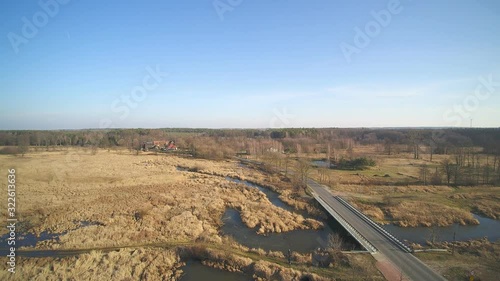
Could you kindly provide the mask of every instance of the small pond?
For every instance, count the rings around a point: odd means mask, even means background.
[[[329,168],[329,163],[325,160],[314,160],[312,162],[311,160],[311,164],[314,166],[319,167],[324,167]]]

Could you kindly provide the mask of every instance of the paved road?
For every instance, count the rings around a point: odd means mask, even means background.
[[[387,259],[401,271],[404,275],[406,277],[414,281],[430,281],[447,280],[432,270],[413,255],[402,250],[391,241],[376,230],[370,225],[332,196],[332,194],[321,185],[312,180],[308,180],[308,185],[317,195],[346,220],[373,245],[379,251],[374,255],[377,260],[382,260]]]

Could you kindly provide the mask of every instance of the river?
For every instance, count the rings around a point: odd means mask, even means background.
[[[500,221],[487,218],[474,214],[474,217],[481,223],[478,225],[463,225],[455,224],[451,226],[441,227],[401,227],[393,225],[392,224],[383,226],[385,229],[400,239],[425,245],[426,241],[430,241],[433,236],[436,241],[446,241],[450,242],[454,240],[454,234],[457,241],[464,241],[474,239],[479,239],[487,237],[489,241],[495,242],[500,239]]]

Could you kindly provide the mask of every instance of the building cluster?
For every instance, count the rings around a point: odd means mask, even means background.
[[[177,150],[177,145],[176,147],[175,141],[171,140],[169,141],[146,141],[142,143],[142,147],[141,147],[143,151],[155,150],[160,151],[173,151]]]

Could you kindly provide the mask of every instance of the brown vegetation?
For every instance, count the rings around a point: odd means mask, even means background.
[[[479,224],[479,221],[473,217],[471,213],[455,208],[440,205],[433,203],[406,201],[407,202],[402,202],[393,207],[388,208],[388,214],[396,225],[407,227],[425,226],[427,227],[435,225],[440,226],[447,226],[457,222],[462,225],[473,224]]]
[[[243,257],[233,254],[229,254],[222,251],[204,248],[205,247],[186,247],[180,249],[180,256],[184,259],[192,259],[201,260],[203,264],[216,268],[232,272],[241,272],[252,276],[256,280],[301,280],[301,278],[307,277],[311,280],[324,281],[333,279],[318,276],[317,274],[305,272],[282,266],[278,264],[260,259],[256,261],[247,257]]]
[[[36,246],[40,248],[70,248],[112,246],[149,242],[197,240],[201,235],[212,241],[221,241],[217,231],[221,223],[220,218],[227,207],[232,207],[241,211],[243,220],[250,228],[259,225],[259,232],[281,232],[296,229],[305,229],[322,227],[320,223],[274,206],[263,193],[254,188],[230,182],[220,175],[235,176],[240,172],[234,162],[213,162],[202,160],[193,160],[170,156],[141,155],[135,156],[125,152],[101,152],[95,155],[82,151],[73,151],[78,156],[69,158],[65,152],[55,152],[33,153],[24,158],[11,157],[2,162],[1,167],[5,172],[8,166],[17,168],[19,181],[18,200],[22,202],[19,206],[18,212],[21,220],[28,226],[26,230],[38,234],[45,231],[58,233],[69,231],[57,241],[47,241]],[[257,181],[265,176],[249,170],[241,176]],[[196,173],[177,171],[178,166],[195,167],[204,173]],[[99,222],[99,225],[77,228],[80,221]],[[66,159],[77,159],[78,163],[67,162]]]
[[[19,131],[0,132],[0,145],[7,145],[0,154],[0,169],[16,168],[18,179],[18,216],[22,232],[66,232],[60,239],[38,243],[37,248],[68,249],[169,243],[208,244],[228,247],[239,252],[220,250],[203,263],[232,271],[224,256],[235,262],[234,270],[250,270],[256,279],[290,279],[307,276],[308,270],[284,267],[284,253],[245,248],[220,236],[221,216],[227,207],[238,209],[244,223],[260,233],[289,231],[295,229],[315,229],[322,226],[319,222],[276,207],[257,189],[227,181],[224,177],[243,179],[269,187],[280,194],[280,198],[291,206],[312,213],[316,211],[305,195],[304,184],[307,175],[331,186],[333,192],[345,196],[366,214],[380,222],[391,221],[402,226],[424,226],[478,223],[469,212],[475,212],[494,219],[500,219],[499,187],[500,177],[500,150],[497,130],[444,130],[440,131],[424,130],[318,129],[254,130],[174,130],[168,133],[168,139],[175,139],[183,157],[155,152],[140,152],[140,144],[146,140],[167,138],[166,130],[113,130],[59,131],[55,132]],[[150,272],[153,280],[162,274],[173,280],[178,277],[179,256],[174,252],[163,253],[164,257],[153,250],[141,248],[140,260],[150,261],[149,254],[159,257],[171,272],[164,273],[156,268],[146,270],[134,265],[135,257],[128,262],[120,260],[130,254],[127,250],[105,253],[99,252],[63,259],[63,265],[78,263],[73,272],[52,266],[50,259],[22,259],[25,265],[35,265],[22,274],[30,279],[39,276],[54,276],[48,279],[67,279],[97,262],[102,268],[84,275],[90,279],[99,272],[109,279],[137,279],[137,272]],[[309,160],[327,158],[334,161],[367,157],[375,160],[376,165],[362,171],[342,171],[323,168],[311,168]],[[348,261],[350,268],[341,266],[334,270],[353,276],[353,269],[364,279],[378,278],[369,259],[346,255],[335,251],[325,254],[337,261]],[[236,155],[267,162],[258,170],[239,167],[232,159]],[[313,256],[293,253],[293,263],[310,265]],[[131,272],[116,271],[105,260],[123,264],[125,269],[136,268]],[[271,171],[284,170],[289,179]],[[80,227],[81,222],[93,222],[90,226]],[[322,272],[331,268],[315,268],[315,272]],[[471,186],[452,188],[445,184]],[[5,194],[0,194],[0,200],[6,201]],[[185,167],[188,171],[180,171],[176,167]]]
[[[180,267],[183,265],[175,251],[162,249],[124,249],[116,251],[107,252],[95,251],[77,256],[72,257],[60,258],[55,261],[54,258],[29,258],[19,257],[16,273],[12,274],[4,269],[0,273],[0,280],[7,280],[109,280],[178,280],[182,273]]]
[[[244,222],[250,227],[260,226],[257,230],[261,233],[316,228],[322,227],[319,222],[274,206],[259,189],[227,181],[224,176],[243,178],[270,186],[277,191],[285,191],[288,187],[262,173],[239,167],[236,162],[217,162],[176,157],[171,155],[161,156],[141,152],[137,156],[127,151],[100,151],[95,154],[87,150],[62,151],[29,153],[26,157],[3,156],[0,169],[7,170],[7,166],[16,168],[18,179],[18,215],[23,224],[23,232],[41,233],[45,232],[66,233],[58,239],[41,242],[35,246],[39,249],[86,249],[138,245],[137,251],[123,249],[106,253],[94,252],[75,257],[61,259],[56,266],[53,258],[21,258],[18,276],[36,280],[51,280],[79,278],[98,280],[97,276],[107,279],[142,279],[155,280],[163,276],[168,280],[176,280],[180,275],[180,258],[170,251],[149,250],[138,246],[149,244],[168,243],[209,243],[237,249],[243,253],[251,251],[220,236],[221,217],[226,208],[231,207],[240,210]],[[286,279],[290,276],[303,276],[300,272],[270,263],[271,271]],[[265,278],[267,268],[252,263],[258,276]],[[264,254],[270,258],[284,260],[283,252],[272,252]],[[228,255],[221,251],[220,258],[239,260],[238,255]],[[292,193],[287,193],[288,202],[301,205]],[[178,166],[189,167],[193,172],[176,170]],[[93,222],[90,226],[80,227],[81,222]],[[119,265],[121,269],[116,271],[114,265]],[[317,276],[312,280],[324,280]],[[70,271],[65,269],[75,264]]]
[[[500,242],[493,243],[483,238],[483,240],[474,240],[462,242],[446,242],[436,243],[431,246],[443,249],[448,249],[448,253],[424,252],[415,254],[450,281],[469,280],[470,273],[474,270],[474,280],[489,281],[493,281],[497,280],[500,273],[500,267],[497,266],[500,264]]]

